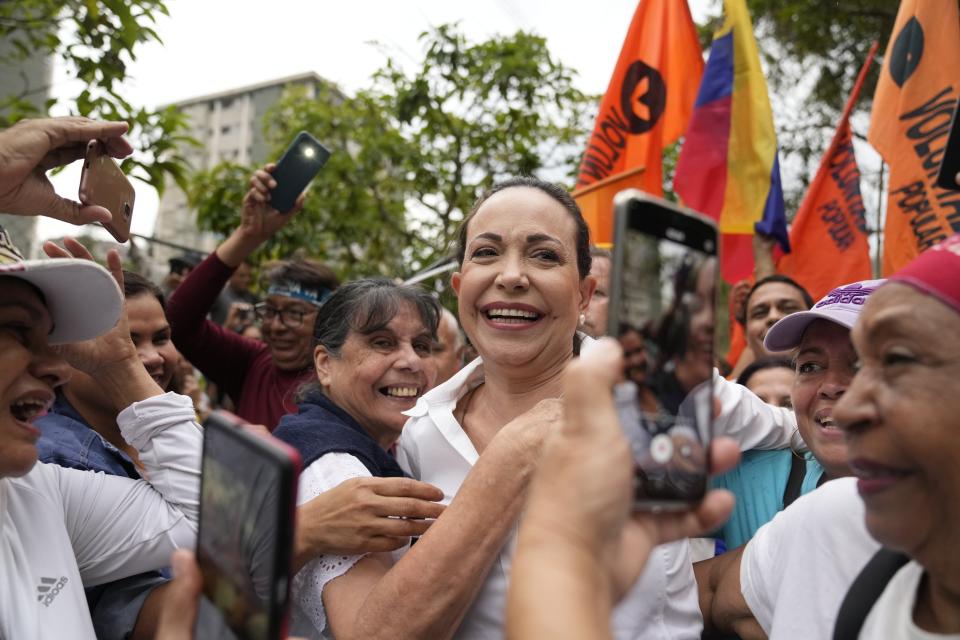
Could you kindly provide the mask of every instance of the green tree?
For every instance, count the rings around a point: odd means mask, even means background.
[[[284,258],[302,249],[329,262],[344,277],[375,274],[398,275],[407,272],[405,261],[410,257],[401,249],[415,245],[416,239],[408,229],[405,220],[405,204],[412,193],[406,166],[415,150],[391,125],[386,105],[381,97],[362,91],[350,99],[331,89],[312,99],[303,90],[291,90],[267,115],[267,137],[277,158],[298,131],[307,130],[317,137],[333,152],[327,164],[309,189],[304,209],[253,257],[255,261]],[[198,225],[227,235],[237,225],[239,206],[254,168],[230,163],[223,163],[194,176],[189,196],[198,213]]]
[[[0,65],[11,67],[37,54],[54,56],[64,63],[69,75],[81,81],[75,93],[63,98],[71,111],[79,115],[129,122],[134,144],[141,153],[124,161],[123,169],[162,192],[165,177],[170,176],[182,187],[186,187],[186,162],[179,151],[193,140],[185,135],[186,125],[182,116],[174,109],[150,110],[130,104],[122,95],[122,84],[127,75],[127,67],[135,58],[137,48],[143,43],[161,40],[154,28],[157,18],[168,13],[164,0],[0,0],[0,39],[4,44]],[[36,91],[32,88],[26,92],[0,97],[0,128],[24,118],[43,116],[57,103],[55,98],[38,107],[29,91]]]
[[[424,57],[412,74],[391,58],[375,76],[371,87],[348,98],[333,89],[313,100],[301,93],[290,93],[266,116],[265,131],[277,157],[298,130],[309,130],[334,151],[330,161],[311,188],[304,211],[263,250],[270,257],[286,256],[301,246],[336,265],[345,278],[373,274],[405,277],[447,255],[458,224],[481,191],[503,177],[535,173],[547,178],[571,180],[596,108],[596,100],[576,90],[572,71],[551,57],[543,38],[522,32],[477,43],[468,42],[453,24],[422,33]],[[199,176],[190,190],[201,227],[227,234],[236,223],[239,201],[250,172],[218,167]],[[234,179],[230,200],[216,180]]]

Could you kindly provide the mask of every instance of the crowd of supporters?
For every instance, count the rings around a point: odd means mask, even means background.
[[[763,638],[960,638],[960,386],[960,236],[949,237],[885,280],[842,283],[816,303],[797,281],[775,273],[758,240],[757,279],[733,288],[734,314],[747,342],[736,362],[704,361],[692,348],[669,354],[677,364],[668,381],[653,374],[652,361],[667,357],[651,346],[666,327],[625,325],[608,337],[611,253],[595,247],[576,202],[559,186],[528,176],[500,182],[481,196],[460,225],[451,280],[457,311],[445,310],[428,290],[384,278],[338,279],[334,266],[300,256],[260,266],[250,259],[304,205],[302,196],[288,213],[270,207],[273,164],[254,171],[233,232],[210,254],[175,257],[162,284],[122,269],[117,252],[95,257],[76,240],[44,244],[45,259],[26,261],[6,231],[0,234],[0,638],[230,638],[219,611],[199,596],[202,578],[190,552],[196,545],[204,417],[224,407],[301,456],[291,569],[291,634],[307,638]],[[653,414],[690,393],[685,376],[691,367],[712,379],[714,437],[709,461],[714,477],[704,500],[686,510],[633,512],[633,458],[614,404],[622,375],[636,384],[638,407]],[[17,215],[47,215],[76,224],[106,221],[109,212],[60,198],[44,172],[79,158],[88,140],[100,139],[115,158],[130,154],[125,124],[59,118],[23,122],[0,132],[0,210]],[[689,274],[696,287],[716,276],[710,268]],[[689,321],[712,336],[712,313]]]

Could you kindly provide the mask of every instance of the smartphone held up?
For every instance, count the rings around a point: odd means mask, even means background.
[[[102,206],[108,210],[112,220],[103,223],[104,228],[119,242],[126,242],[129,238],[135,199],[135,189],[117,163],[109,154],[104,143],[98,140],[91,140],[87,145],[81,176],[79,191],[79,199],[82,204]]]
[[[271,175],[277,184],[271,191],[270,198],[270,205],[281,213],[289,212],[294,206],[298,197],[326,163],[331,154],[318,140],[305,131],[301,131],[294,139],[277,163]]]
[[[197,559],[203,578],[203,595],[221,614],[225,623],[239,640],[281,640],[286,634],[297,481],[301,465],[299,454],[279,440],[248,431],[234,415],[219,410],[206,419],[202,464],[199,532],[197,546]]]
[[[635,469],[634,508],[646,510],[683,510],[698,502],[706,493],[709,464],[708,455],[712,429],[712,377],[714,358],[715,293],[717,272],[717,231],[712,219],[636,190],[627,190],[615,197],[615,229],[608,334],[618,338],[624,351],[625,381],[614,390],[619,418],[633,449]]]

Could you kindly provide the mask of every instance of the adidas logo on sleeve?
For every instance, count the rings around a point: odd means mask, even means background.
[[[49,607],[69,580],[66,576],[62,576],[58,579],[56,578],[40,577],[40,583],[37,588],[37,600],[45,607]]]

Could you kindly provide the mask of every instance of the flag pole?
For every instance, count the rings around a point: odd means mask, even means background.
[[[877,198],[876,251],[877,251],[874,272],[875,278],[882,278],[882,220],[881,220],[884,190],[884,173],[885,163],[881,158]]]

